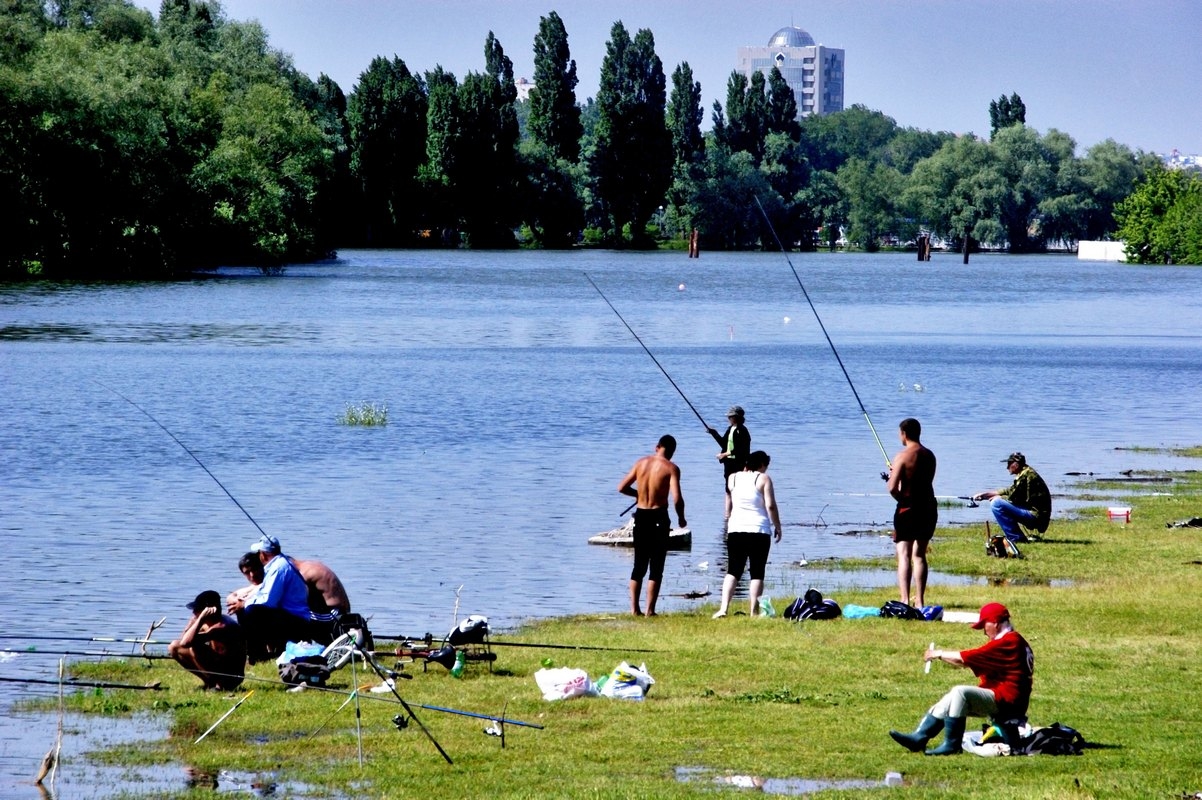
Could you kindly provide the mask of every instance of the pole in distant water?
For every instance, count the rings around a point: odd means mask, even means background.
[[[257,522],[225,486],[189,448],[164,425],[144,408],[112,387],[93,379],[96,383],[127,402],[146,416],[160,428],[186,452],[197,463],[234,503],[264,537],[268,535]]]
[[[785,258],[815,317],[825,338],[843,373],[878,446],[884,458],[886,465],[891,469],[891,462],[865,407],[836,348],[827,331],[811,299],[789,257],[787,252],[758,197],[755,195],[755,200],[777,244]]]
[[[704,426],[708,429],[708,425],[700,414],[680,388],[633,329],[626,321],[588,274],[584,272],[584,276],[615,314],[656,365]]]

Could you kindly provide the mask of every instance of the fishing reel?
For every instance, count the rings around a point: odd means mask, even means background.
[[[392,722],[399,732],[407,729],[409,725],[409,719],[402,714],[398,714],[393,717]]]

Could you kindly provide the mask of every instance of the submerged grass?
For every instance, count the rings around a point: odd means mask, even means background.
[[[172,665],[131,662],[73,665],[75,676],[121,681],[163,680],[167,692],[89,691],[71,697],[74,709],[109,714],[152,709],[171,715],[170,738],[106,756],[129,764],[184,763],[202,771],[239,770],[306,785],[317,797],[703,797],[718,791],[713,780],[678,781],[676,767],[781,779],[882,781],[887,771],[904,773],[906,798],[1171,798],[1202,790],[1202,720],[1192,710],[1202,692],[1202,530],[1166,528],[1166,523],[1202,514],[1202,475],[1175,472],[1168,496],[1131,496],[1131,523],[1109,521],[1103,508],[1086,508],[1072,521],[1055,520],[1042,541],[1025,546],[1021,561],[985,557],[982,527],[939,530],[930,559],[938,571],[986,577],[978,585],[933,587],[927,599],[951,609],[974,610],[986,601],[1004,601],[1035,651],[1037,664],[1031,719],[1037,726],[1059,721],[1079,729],[1093,746],[1082,757],[928,758],[901,750],[886,734],[890,728],[908,729],[950,685],[971,681],[971,673],[939,664],[924,675],[920,655],[931,639],[945,649],[977,646],[983,637],[966,625],[869,619],[804,622],[742,617],[710,620],[713,605],[647,620],[604,614],[539,621],[506,639],[631,648],[628,653],[500,648],[493,673],[474,663],[461,681],[434,665],[397,686],[406,701],[493,714],[544,725],[544,730],[506,726],[506,746],[481,732],[489,722],[413,708],[455,763],[448,766],[416,725],[399,732],[390,720],[402,709],[367,693],[360,700],[365,765],[359,767],[353,703],[335,714],[347,696],[310,690],[293,695],[274,682],[274,665],[258,665],[251,674],[262,679],[231,695],[199,692],[194,679]],[[532,676],[547,658],[600,677],[624,658],[645,664],[657,681],[645,703],[595,698],[543,702]],[[893,591],[874,590],[836,595],[842,604],[881,605]],[[256,693],[200,744],[192,742],[252,687]],[[823,790],[822,798],[863,797],[863,788]],[[350,670],[336,672],[330,686],[349,691]]]
[[[352,426],[362,426],[371,427],[388,425],[388,409],[386,405],[367,402],[358,404],[347,404],[346,408],[338,420],[340,424]]]

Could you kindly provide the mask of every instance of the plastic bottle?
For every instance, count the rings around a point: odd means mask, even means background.
[[[451,676],[457,678],[461,678],[464,672],[465,666],[465,654],[463,650],[459,650],[456,654],[455,662],[450,672]]]

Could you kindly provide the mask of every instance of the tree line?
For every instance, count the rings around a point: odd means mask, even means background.
[[[1117,209],[1139,185],[1161,179],[1158,159],[1107,139],[1078,158],[1073,138],[1053,129],[1042,135],[1025,124],[1025,108],[1017,93],[990,103],[991,138],[903,128],[883,113],[857,105],[835,114],[798,120],[795,99],[779,72],[729,75],[725,101],[711,108],[712,129],[704,133],[701,89],[686,61],[666,75],[650,30],[629,31],[618,21],[609,32],[597,95],[581,102],[564,22],[554,11],[541,18],[534,44],[534,85],[528,101],[518,102],[511,59],[492,33],[484,42],[482,70],[458,77],[438,66],[419,74],[398,57],[372,59],[349,96],[325,74],[312,81],[269,44],[260,24],[228,20],[218,0],[162,0],[157,17],[125,0],[0,0],[0,183],[9,222],[0,243],[0,274],[4,277],[165,277],[229,262],[274,265],[323,257],[339,246],[414,247],[573,247],[581,242],[616,247],[651,247],[663,240],[684,240],[694,229],[706,250],[776,246],[758,205],[787,246],[808,250],[846,240],[868,251],[930,233],[957,247],[986,242],[1016,252],[1040,251],[1053,243],[1115,235]],[[1198,206],[1183,202],[1173,231],[1194,224]],[[1138,253],[1164,260],[1163,248],[1139,245]],[[1157,215],[1164,203],[1149,202],[1142,216]]]

